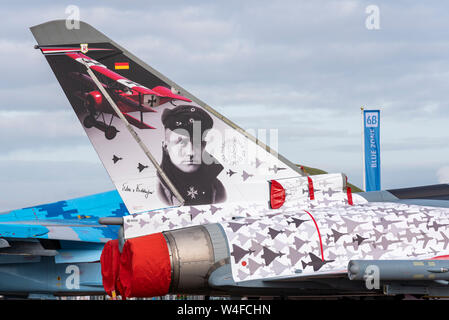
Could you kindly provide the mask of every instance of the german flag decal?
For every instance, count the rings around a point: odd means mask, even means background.
[[[115,70],[124,69],[129,69],[129,63],[127,62],[116,62],[114,65]]]

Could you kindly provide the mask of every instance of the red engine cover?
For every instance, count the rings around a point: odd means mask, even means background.
[[[117,294],[121,294],[121,286],[119,282],[120,255],[118,240],[111,240],[106,243],[102,251],[101,258],[100,258],[103,286],[106,292],[111,297],[114,290]]]
[[[120,263],[120,281],[123,287],[125,297],[145,297],[162,296],[167,294],[171,283],[171,266],[169,252],[166,240],[162,233],[158,233],[130,239],[125,242],[122,252]]]

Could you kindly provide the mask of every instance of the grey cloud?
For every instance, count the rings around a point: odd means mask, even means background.
[[[52,117],[52,112],[65,111],[70,113],[72,109],[68,101],[55,77],[53,75],[53,79],[49,80],[35,79],[34,84],[18,84],[13,86],[0,88],[0,94],[2,98],[2,102],[0,104],[0,112],[5,111],[18,111],[41,112],[46,112],[46,117],[50,120]]]
[[[83,145],[90,145],[89,141],[73,111],[69,110],[65,112],[60,111],[56,112],[26,112],[22,111],[0,112],[0,144],[2,148],[2,156],[16,150],[25,149],[36,149],[43,148],[56,149],[60,147]]]
[[[42,162],[29,160],[30,161],[0,161],[0,172],[9,173],[0,175],[0,212],[35,205],[83,196],[104,191],[114,190],[114,188],[106,172],[100,163],[66,162]]]

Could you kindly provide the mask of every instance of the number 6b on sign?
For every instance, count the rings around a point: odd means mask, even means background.
[[[365,115],[365,126],[368,127],[378,127],[379,120],[378,117],[378,113],[376,112],[366,112]]]

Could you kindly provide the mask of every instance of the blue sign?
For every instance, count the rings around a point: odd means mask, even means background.
[[[365,191],[376,191],[381,190],[380,158],[380,110],[363,110],[364,134],[364,156],[365,168],[364,172],[365,176]]]

